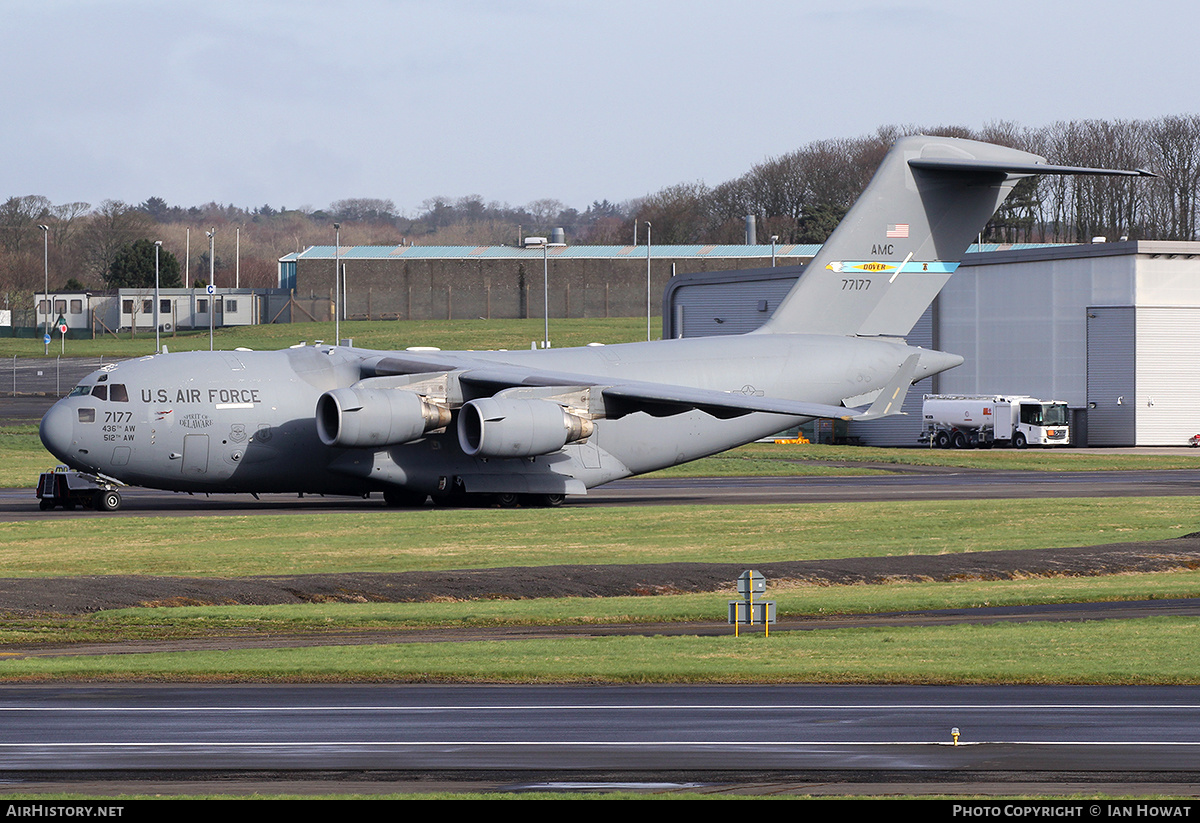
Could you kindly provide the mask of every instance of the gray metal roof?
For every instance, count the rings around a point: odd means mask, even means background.
[[[542,259],[544,250],[539,246],[524,248],[508,246],[438,246],[398,245],[394,246],[341,246],[338,253],[339,259],[443,259],[460,260],[483,259]],[[747,245],[743,244],[698,245],[651,245],[650,255],[655,259],[672,259],[687,258],[710,259],[769,258],[773,248],[768,244]],[[618,245],[569,245],[547,249],[548,258],[595,259],[645,259],[646,246]],[[776,244],[774,253],[777,259],[797,263],[807,262],[819,251],[820,244]],[[280,258],[281,262],[305,259],[334,260],[334,246],[311,246],[302,252],[288,254]],[[970,246],[968,253],[1005,251],[1049,247],[1057,244],[1002,244],[990,243]]]
[[[524,248],[505,246],[342,246],[337,256],[344,259],[542,259],[544,250],[539,246]],[[771,245],[651,245],[651,258],[759,258],[771,256]],[[627,245],[571,245],[546,249],[549,258],[603,259],[646,258],[646,247]],[[810,259],[821,247],[815,244],[797,245],[790,244],[775,246],[776,258]],[[314,246],[288,258],[299,259],[334,259],[334,246]]]

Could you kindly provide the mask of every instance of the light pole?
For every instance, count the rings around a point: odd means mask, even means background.
[[[544,268],[544,336],[543,349],[548,349],[550,345],[548,330],[548,251],[549,243],[544,241],[542,245],[543,250]]]
[[[334,298],[333,306],[335,321],[335,345],[338,345],[340,341],[340,276],[339,267],[340,237],[340,223],[334,223],[335,233],[335,265]]]
[[[155,268],[156,274],[155,281],[154,304],[154,321],[156,333],[156,343],[155,354],[161,353],[160,333],[160,300],[159,296],[160,280],[160,252],[162,241],[154,241],[155,251]]]
[[[235,289],[240,289],[240,227],[235,228]]]
[[[647,300],[646,304],[647,314],[647,341],[651,341],[651,234],[651,224],[648,220],[644,222],[647,227],[646,237],[647,247]]]
[[[215,306],[216,293],[215,284],[215,238],[216,230],[214,226],[210,231],[206,233],[210,240],[210,276],[207,289],[209,295],[208,308],[210,331],[210,351],[213,351],[213,337]]]
[[[540,238],[542,242],[544,265],[544,338],[543,349],[551,348],[550,343],[548,329],[548,316],[549,312],[548,303],[548,248],[553,247],[562,247],[566,245],[565,243],[550,243],[547,238]]]
[[[44,292],[45,313],[44,330],[44,354],[48,357],[49,337],[49,315],[51,306],[48,294],[48,239],[49,225],[39,225],[38,227],[43,231],[44,237],[44,273],[45,277]]]
[[[772,263],[772,267],[776,267],[776,244],[778,240],[778,235],[772,235],[770,239],[771,241],[772,252],[771,255]]]

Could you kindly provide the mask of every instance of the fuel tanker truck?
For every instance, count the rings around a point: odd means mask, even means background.
[[[1046,401],[1026,396],[994,395],[923,395],[923,429],[918,441],[943,448],[988,448],[994,444],[1011,446],[1018,449],[1033,446],[1069,445],[1070,439],[1067,404],[1059,401]]]

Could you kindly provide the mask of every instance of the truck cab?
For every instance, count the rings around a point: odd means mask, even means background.
[[[1012,431],[1013,446],[1019,448],[1025,445],[1066,445],[1070,443],[1067,403],[1055,401],[1045,402],[1034,400],[1021,400],[1018,405],[1018,413]]]

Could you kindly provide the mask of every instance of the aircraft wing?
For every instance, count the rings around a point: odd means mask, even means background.
[[[846,420],[869,420],[898,414],[919,360],[919,355],[913,355],[903,364],[868,410],[806,401],[643,381],[612,381],[599,376],[550,371],[475,359],[466,354],[407,353],[400,355],[388,355],[364,361],[364,370],[374,376],[381,376],[438,372],[454,372],[462,389],[464,400],[519,389],[536,388],[599,391],[603,404],[603,417],[617,418],[639,411],[658,417],[699,410],[719,418],[730,418],[756,412]]]

